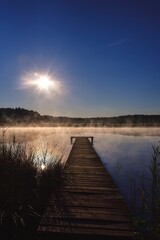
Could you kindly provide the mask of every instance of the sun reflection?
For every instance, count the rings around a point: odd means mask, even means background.
[[[44,163],[42,163],[41,166],[41,170],[43,171],[46,167]]]

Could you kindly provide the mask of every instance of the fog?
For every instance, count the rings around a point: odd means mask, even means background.
[[[5,132],[4,141],[8,142],[12,142],[14,137],[17,142],[24,142],[36,150],[40,157],[47,150],[48,154],[54,156],[55,159],[61,158],[65,162],[67,159],[71,149],[70,136],[94,136],[94,147],[101,158],[104,165],[110,173],[112,177],[119,187],[120,190],[123,194],[128,204],[131,204],[131,194],[133,182],[136,186],[136,191],[140,191],[140,186],[145,185],[147,195],[150,187],[147,182],[150,182],[150,173],[149,166],[151,165],[152,155],[152,145],[158,145],[160,138],[160,128],[64,128],[37,128],[39,127],[29,128],[8,128]],[[0,141],[2,141],[3,133],[4,129],[1,129]]]

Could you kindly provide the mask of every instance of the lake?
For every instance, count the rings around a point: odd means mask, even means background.
[[[152,154],[152,145],[159,145],[160,135],[160,128],[38,128],[40,127],[30,128],[15,128],[1,129],[1,142],[4,130],[5,132],[4,141],[8,142],[12,142],[14,137],[17,142],[24,142],[28,144],[26,145],[36,150],[38,158],[42,158],[46,153],[47,148],[47,156],[54,156],[55,159],[60,158],[65,162],[71,149],[70,140],[70,136],[94,136],[94,147],[101,158],[104,165],[110,173],[113,179],[117,184],[120,190],[124,196],[126,201],[132,210],[144,208],[144,204],[149,206],[150,202],[151,184],[151,175],[149,167],[151,166]],[[142,197],[144,201],[141,201]]]

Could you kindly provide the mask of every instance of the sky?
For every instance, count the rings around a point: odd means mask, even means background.
[[[19,107],[37,111],[41,114],[46,114],[56,116],[85,117],[103,117],[133,114],[160,114],[160,0],[125,0],[0,0],[0,107]],[[39,89],[33,81],[38,76],[49,76],[50,80],[55,81],[57,88]]]

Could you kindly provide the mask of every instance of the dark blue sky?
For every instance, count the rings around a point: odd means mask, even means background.
[[[21,107],[36,110],[43,114],[74,116],[108,116],[130,114],[160,114],[160,110],[159,106],[160,100],[160,0],[93,0],[0,0],[0,101],[1,107]],[[56,92],[49,97],[43,93],[39,93],[31,88],[25,89],[21,87],[24,76],[32,72],[38,72],[43,73],[48,71],[58,79],[63,86],[60,93]]]

